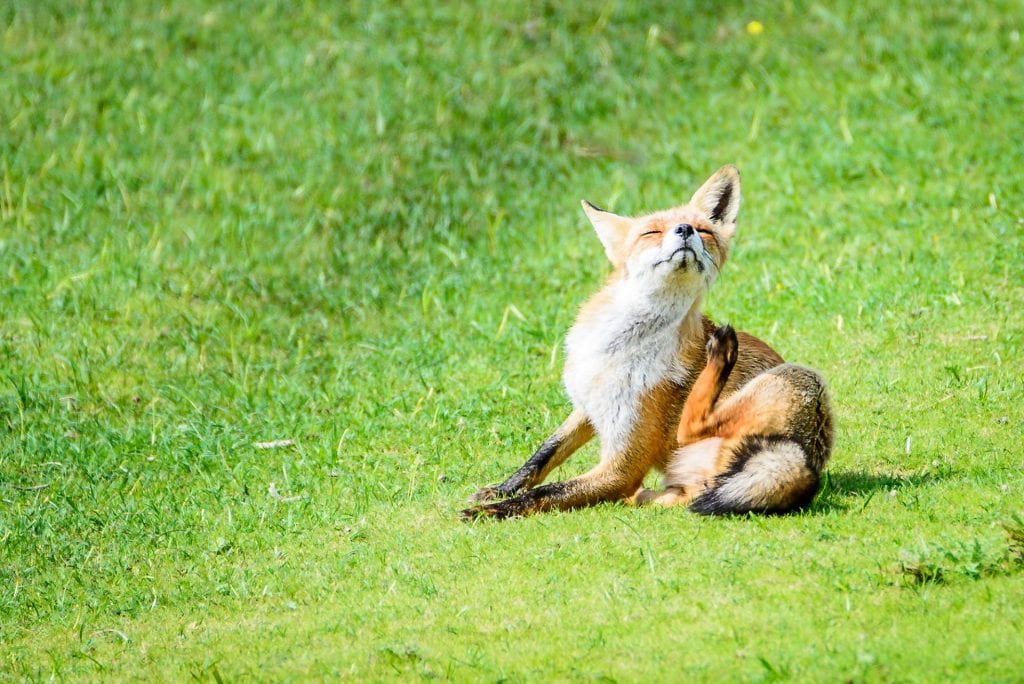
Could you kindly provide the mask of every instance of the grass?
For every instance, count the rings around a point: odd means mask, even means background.
[[[283,3],[5,1],[0,15],[0,679],[292,679],[631,680],[1016,681],[1024,669],[1024,577],[1021,560],[1024,247],[1021,5],[1015,2],[853,2],[580,4]],[[559,380],[564,332],[607,268],[577,204],[581,197],[630,214],[683,201],[712,170],[735,161],[745,176],[738,244],[707,305],[710,315],[766,338],[789,359],[819,367],[831,383],[839,430],[828,482],[809,512],[781,518],[704,519],[687,513],[608,506],[499,524],[460,524],[455,516],[468,494],[514,469],[568,412]],[[593,462],[593,446],[556,474],[565,478]],[[281,438],[295,444],[262,450],[254,444]]]

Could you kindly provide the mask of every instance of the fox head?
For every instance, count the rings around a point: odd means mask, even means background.
[[[710,287],[725,261],[736,227],[736,221],[740,204],[740,180],[737,168],[727,164],[713,174],[697,191],[688,203],[666,210],[635,218],[621,216],[603,210],[584,200],[583,208],[594,227],[618,276],[649,292],[685,292],[696,295]]]

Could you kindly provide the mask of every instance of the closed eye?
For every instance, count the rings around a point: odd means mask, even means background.
[[[642,237],[650,235],[659,235],[663,232],[662,231],[656,230],[651,230],[653,231],[648,231],[644,233],[642,233],[640,237]]]
[[[713,236],[713,232],[707,228],[699,227],[695,229],[699,233],[705,234],[711,236]]]

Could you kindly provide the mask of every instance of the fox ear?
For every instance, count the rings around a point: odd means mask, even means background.
[[[706,213],[713,222],[726,225],[735,223],[740,206],[740,177],[737,168],[731,164],[722,167],[717,171],[701,186],[693,196],[690,203]]]
[[[609,259],[615,266],[623,262],[621,250],[629,229],[630,223],[629,219],[601,209],[584,199],[581,203],[584,211],[595,229]]]

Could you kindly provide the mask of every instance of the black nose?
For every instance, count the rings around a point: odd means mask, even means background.
[[[693,226],[689,224],[680,224],[675,227],[675,233],[685,238],[691,236],[694,232]]]

